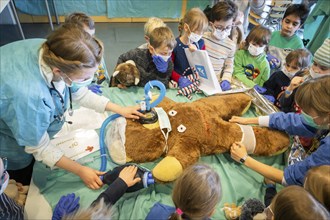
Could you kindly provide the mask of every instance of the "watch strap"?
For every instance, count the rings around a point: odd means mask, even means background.
[[[247,154],[241,158],[240,157],[240,161],[242,164],[245,163],[246,160],[248,156],[248,154]]]

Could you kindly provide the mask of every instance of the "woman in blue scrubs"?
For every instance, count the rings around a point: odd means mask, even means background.
[[[67,110],[72,113],[72,100],[82,106],[93,109],[98,112],[110,111],[121,114],[125,117],[137,119],[142,116],[137,107],[122,107],[110,102],[106,97],[96,95],[85,87],[90,84],[103,56],[103,47],[101,42],[73,25],[64,25],[50,34],[47,39],[30,39],[16,42],[0,47],[0,79],[1,83],[0,92],[0,157],[8,157],[8,171],[13,178],[25,184],[29,184],[31,178],[18,178],[32,170],[33,158],[44,163],[51,168],[58,167],[78,175],[89,188],[98,189],[103,185],[99,177],[104,173],[79,164],[64,156],[63,152],[51,144],[50,140],[61,128],[65,121],[64,114]]]

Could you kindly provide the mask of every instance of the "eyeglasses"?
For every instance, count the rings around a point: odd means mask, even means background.
[[[222,31],[229,31],[234,27],[236,27],[234,25],[230,25],[226,27],[221,26],[217,26],[213,25],[215,29]]]
[[[7,163],[8,165],[7,159],[8,158],[4,157],[2,158],[1,158],[3,162],[4,170],[0,180],[0,191],[2,188],[2,186],[5,181],[5,179],[7,172]]]

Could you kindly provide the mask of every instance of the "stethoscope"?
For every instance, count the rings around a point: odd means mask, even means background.
[[[62,112],[64,112],[60,115],[58,115],[54,116],[54,118],[60,121],[63,121],[65,117],[64,115],[65,109],[65,103],[63,95],[58,91],[53,83],[54,82],[51,82],[52,88],[50,88],[51,91],[55,91],[57,95],[60,99],[60,100],[62,107]],[[68,114],[71,116],[73,115],[72,98],[71,88],[69,86],[69,96],[70,106],[68,110]],[[53,94],[52,96],[55,107],[57,107],[55,100],[54,102]],[[68,122],[69,124],[73,124],[72,123],[71,121],[65,121]],[[58,112],[60,112],[59,110]]]

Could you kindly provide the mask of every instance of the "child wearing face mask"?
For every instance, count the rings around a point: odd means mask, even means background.
[[[184,49],[188,48],[192,51],[205,49],[204,41],[205,40],[201,39],[203,34],[207,28],[208,24],[208,21],[203,11],[198,8],[192,8],[185,14],[184,18],[180,20],[179,28],[180,36],[176,38],[176,46],[173,51],[172,56],[172,60],[174,65],[174,69],[172,73],[171,78],[181,88],[187,87],[193,83],[187,78],[182,76],[187,76],[193,74],[186,56]]]
[[[281,30],[272,32],[271,39],[269,43],[269,54],[277,58],[277,62],[273,63],[274,72],[282,66],[281,61],[284,61],[286,56],[292,51],[296,49],[304,48],[303,42],[299,36],[297,36],[296,31],[301,28],[307,18],[309,12],[309,8],[304,4],[291,4],[286,10],[282,19],[281,26]]]
[[[279,108],[282,109],[279,101],[282,96],[285,95],[286,88],[290,85],[292,79],[296,76],[302,77],[305,71],[309,66],[311,62],[311,58],[312,56],[310,52],[306,49],[298,49],[289,53],[285,59],[285,62],[280,71],[273,73],[270,77],[264,84],[263,88],[259,87],[257,91],[262,94]]]
[[[234,55],[236,50],[236,44],[233,40],[229,38],[233,25],[234,19],[236,18],[238,9],[235,3],[229,0],[219,2],[213,6],[210,10],[205,12],[208,18],[210,25],[212,29],[212,32],[206,32],[203,37],[205,44],[205,48],[208,52],[210,59],[218,80],[223,91],[230,90],[231,88],[231,80],[233,72]]]
[[[164,84],[167,89],[169,86],[169,82],[173,68],[173,64],[171,60],[171,55],[176,43],[173,33],[169,27],[158,27],[153,30],[150,34],[149,39],[148,49],[144,49],[136,48],[129,51],[123,54],[118,58],[117,65],[125,62],[129,60],[133,60],[140,73],[140,80],[138,86],[142,87],[148,82],[152,80],[158,80]]]
[[[270,68],[268,62],[266,58],[265,49],[269,42],[271,34],[271,31],[267,28],[261,25],[258,25],[253,28],[248,35],[244,43],[243,48],[239,50],[235,53],[234,62],[234,77],[241,81],[248,87],[253,87],[257,85],[263,86],[264,82],[269,79],[270,72]]]

